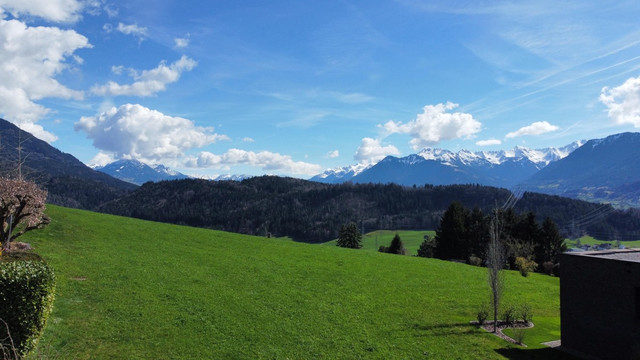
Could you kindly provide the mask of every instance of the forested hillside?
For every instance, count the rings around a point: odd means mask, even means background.
[[[214,182],[192,179],[145,184],[127,196],[103,206],[101,211],[130,217],[259,235],[289,236],[299,241],[322,242],[336,238],[340,225],[353,220],[366,231],[382,229],[435,229],[448,206],[455,200],[469,208],[477,207],[487,214],[495,206],[502,207],[509,199],[511,194],[508,190],[476,185],[463,185],[407,187],[391,184],[323,184],[298,179],[264,176],[238,182],[228,181]],[[525,193],[513,208],[517,213],[534,211],[540,220],[547,216],[556,221],[564,235],[593,232],[603,239],[617,237],[637,237],[635,231],[640,228],[640,215],[637,210],[619,211],[608,206],[541,194]]]
[[[64,153],[5,120],[0,119],[0,176],[16,177],[21,176],[26,179],[35,182],[41,187],[48,190],[47,202],[63,206],[87,209],[96,209],[99,205],[124,195],[136,186],[91,169],[70,154]]]

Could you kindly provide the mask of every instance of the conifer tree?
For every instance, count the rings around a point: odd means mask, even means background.
[[[341,247],[358,249],[362,247],[361,243],[362,235],[359,230],[355,223],[351,222],[352,223],[345,224],[340,228],[339,235],[336,245]]]
[[[396,233],[387,251],[389,253],[394,254],[398,254],[402,255],[405,253],[405,249],[399,235]]]

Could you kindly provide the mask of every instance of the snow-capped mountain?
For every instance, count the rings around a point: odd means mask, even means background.
[[[329,169],[322,173],[313,177],[309,180],[318,182],[329,183],[339,183],[348,181],[362,172],[368,169],[375,164],[356,164],[350,166],[344,167],[340,167]]]
[[[240,181],[254,177],[250,175],[239,175],[227,174],[223,174],[221,175],[204,175],[196,176],[196,179],[197,178],[214,181]]]
[[[374,165],[364,165],[360,164],[342,168],[330,169],[319,175],[315,176],[310,180],[328,183],[338,183],[346,181],[352,181],[358,183],[385,183],[389,182],[406,185],[474,183],[502,187],[511,187],[523,181],[551,163],[565,157],[584,144],[584,141],[578,141],[560,148],[532,149],[518,146],[511,150],[473,152],[466,150],[455,152],[438,148],[426,148],[416,154],[400,158],[389,156]]]
[[[640,133],[621,133],[604,138],[591,140],[565,158],[550,164],[527,180],[525,185],[527,190],[588,200],[610,203],[622,207],[640,207],[640,142]]]
[[[172,180],[188,178],[188,176],[173,170],[163,165],[155,165],[153,167],[136,160],[126,160],[117,160],[104,166],[93,166],[94,169],[107,174],[124,181],[135,184],[140,185],[146,182],[151,181],[155,182],[165,180]]]

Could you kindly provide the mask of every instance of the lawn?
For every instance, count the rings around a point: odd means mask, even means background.
[[[612,244],[612,248],[616,247],[616,241],[607,241],[599,240],[593,237],[589,236],[584,236],[574,240],[569,239],[565,240],[568,248],[577,247],[578,243],[582,245],[596,245],[606,243]],[[620,241],[620,244],[625,246],[627,248],[640,248],[640,239],[635,241]]]
[[[514,271],[506,274],[505,304],[531,304],[536,327],[527,331],[525,341],[530,347],[522,349],[470,325],[480,304],[488,300],[486,269],[431,259],[314,245],[157,223],[49,206],[50,226],[23,236],[55,267],[57,275],[57,298],[41,343],[45,352],[63,359],[447,359],[553,358],[559,355],[539,343],[559,339],[559,283],[557,278],[536,274],[524,278]]]
[[[403,230],[399,231],[391,230],[379,230],[364,234],[362,240],[362,249],[367,250],[373,250],[377,251],[381,245],[389,246],[396,233],[399,235],[403,243],[408,252],[408,255],[416,255],[419,247],[423,241],[425,235],[429,235],[431,238],[435,237],[435,231],[430,230],[418,231],[409,231]],[[336,240],[328,242],[324,245],[336,246]]]

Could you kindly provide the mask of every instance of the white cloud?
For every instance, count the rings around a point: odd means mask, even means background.
[[[384,158],[389,155],[400,155],[399,150],[395,146],[391,145],[383,146],[380,140],[366,137],[362,139],[361,145],[358,148],[353,158],[360,163],[376,163]]]
[[[546,121],[541,121],[539,122],[535,122],[530,125],[521,128],[516,131],[508,133],[505,137],[508,138],[512,138],[521,136],[530,135],[534,136],[558,130],[560,127],[553,125]]]
[[[339,157],[339,152],[338,150],[334,150],[329,152],[325,155],[325,157],[330,158],[335,158]]]
[[[486,146],[499,145],[501,144],[501,140],[495,139],[489,139],[485,140],[481,140],[476,142],[476,145],[481,146]]]
[[[256,152],[232,148],[223,154],[219,155],[208,152],[201,152],[197,158],[188,160],[186,166],[190,167],[205,168],[226,168],[236,165],[246,165],[258,167],[265,171],[276,171],[293,174],[312,175],[316,174],[322,171],[322,167],[320,165],[297,161],[292,160],[291,156],[266,151]]]
[[[338,101],[348,104],[358,104],[362,103],[369,102],[375,99],[374,97],[365,94],[359,93],[340,93],[334,92],[330,94],[335,96]]]
[[[95,147],[106,153],[112,153],[117,158],[131,158],[152,163],[170,159],[176,159],[184,156],[184,152],[189,149],[201,147],[222,140],[230,140],[227,136],[214,133],[214,129],[210,127],[205,128],[196,126],[191,120],[166,115],[158,111],[149,109],[137,104],[126,104],[118,108],[114,107],[94,117],[82,117],[75,125],[75,129],[85,131],[88,138],[92,139]]]
[[[156,68],[149,70],[145,70],[140,73],[131,69],[131,75],[135,81],[131,84],[122,85],[115,82],[111,81],[104,85],[96,86],[91,87],[91,93],[95,95],[104,96],[140,96],[142,97],[151,96],[158,92],[166,90],[166,85],[178,81],[183,72],[192,70],[197,64],[197,62],[184,55],[180,59],[167,66],[163,60]],[[113,67],[117,71],[122,71],[121,67]]]
[[[242,140],[243,142],[252,143],[256,141],[252,138],[248,137],[245,137]]]
[[[608,109],[608,116],[614,123],[622,125],[625,124],[630,124],[637,128],[640,128],[640,77],[627,79],[622,85],[612,88],[604,87],[601,92],[600,101],[606,105]]]
[[[115,160],[112,154],[105,153],[101,151],[89,161],[88,165],[92,167],[100,167],[105,166],[114,161]]]
[[[116,30],[122,33],[127,35],[131,35],[135,37],[137,37],[140,42],[144,40],[147,36],[148,31],[146,27],[141,27],[135,24],[133,24],[127,25],[122,23],[118,23]]]
[[[46,98],[82,99],[84,93],[67,88],[54,78],[69,67],[68,58],[74,59],[74,52],[78,49],[91,47],[87,38],[72,30],[62,30],[56,27],[30,27],[18,20],[6,20],[0,19],[0,46],[2,57],[0,64],[0,116],[16,124],[27,131],[34,131],[34,135],[46,141],[52,142],[57,138],[35,123],[50,112],[48,108],[34,102]]]
[[[190,39],[187,37],[183,38],[174,38],[175,46],[177,48],[184,48],[188,47]]]
[[[79,20],[81,12],[83,8],[83,2],[76,0],[0,0],[0,9],[9,12],[16,18],[23,16],[36,16],[50,21],[67,23]]]
[[[429,105],[425,106],[422,114],[418,114],[416,119],[405,124],[399,122],[389,121],[381,126],[390,134],[396,133],[409,134],[412,138],[410,143],[414,149],[431,146],[443,140],[448,140],[460,138],[471,138],[471,136],[480,131],[482,124],[473,118],[472,114],[462,113],[447,113],[459,105],[448,102],[445,104]]]

